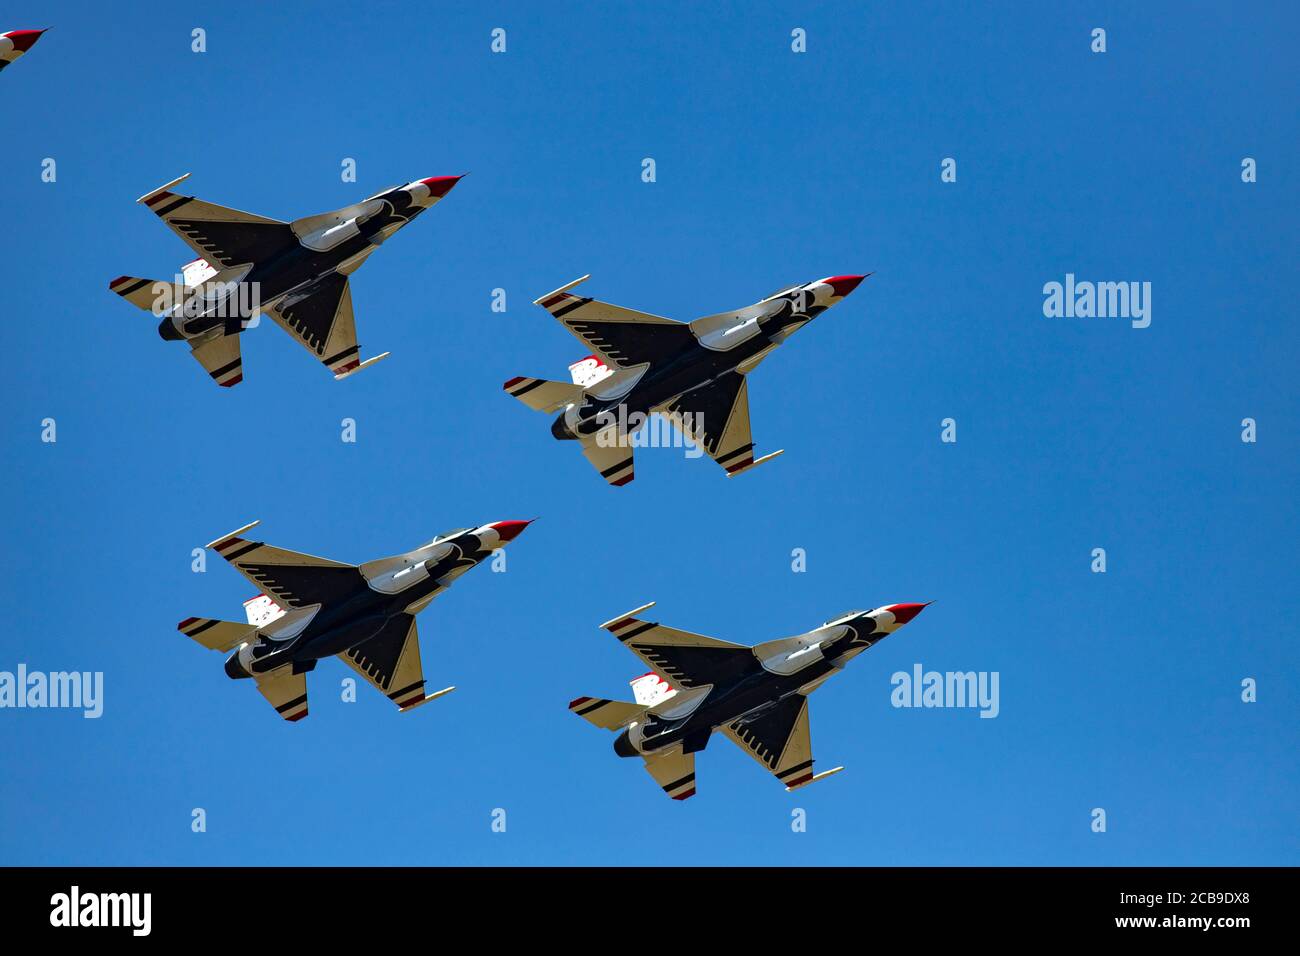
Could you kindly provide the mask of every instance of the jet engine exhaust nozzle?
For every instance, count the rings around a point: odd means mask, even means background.
[[[162,318],[158,326],[158,332],[161,338],[166,341],[181,341],[185,338],[177,328],[171,316]]]
[[[630,731],[625,729],[615,740],[613,745],[616,755],[623,757],[629,757],[638,756],[638,752],[632,744],[630,740]]]
[[[566,415],[561,413],[554,421],[551,427],[551,432],[554,438],[558,440],[573,440],[578,437],[569,424],[567,420]]]
[[[240,653],[238,650],[226,660],[224,667],[225,673],[232,679],[252,678],[252,674],[244,667],[240,660]]]

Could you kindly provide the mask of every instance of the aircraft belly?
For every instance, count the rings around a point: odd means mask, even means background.
[[[772,675],[759,687],[735,699],[727,709],[729,713],[717,722],[723,724],[736,720],[754,719],[763,712],[809,685],[814,685],[810,690],[833,674],[836,669],[822,659],[812,665],[790,675]]]
[[[682,395],[708,386],[739,368],[750,364],[773,347],[767,340],[767,336],[756,337],[729,351],[720,353],[706,353],[688,367],[664,378],[651,408],[667,403]]]
[[[320,280],[333,272],[338,258],[310,253],[301,246],[272,261],[258,266],[249,275],[247,280],[259,282],[262,301],[266,303],[290,294],[303,292]]]
[[[306,656],[319,659],[335,655],[347,650],[378,634],[387,621],[387,616],[371,615],[348,623],[330,630],[313,639],[303,650]]]
[[[673,737],[680,738],[706,726],[712,729],[725,725],[748,714],[775,703],[783,694],[771,683],[766,682],[761,686],[732,692],[724,695],[718,700],[707,704],[691,715],[683,726],[674,731]]]
[[[183,331],[187,338],[196,338],[208,332],[224,327],[226,321],[224,317],[216,316],[202,315],[196,317],[183,319],[182,324]]]
[[[584,420],[597,421],[602,414],[618,417],[620,409],[624,417],[636,413],[646,414],[671,402],[681,395],[706,386],[733,370],[737,364],[746,360],[754,350],[746,348],[726,353],[699,352],[656,369],[652,368],[629,392],[614,399],[598,401],[590,415],[584,415]]]

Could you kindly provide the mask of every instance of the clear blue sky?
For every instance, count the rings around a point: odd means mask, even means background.
[[[0,29],[54,27],[0,82],[3,310],[10,367],[4,376],[0,669],[104,671],[106,714],[0,710],[0,863],[175,864],[1293,864],[1300,862],[1297,664],[1296,93],[1294,4],[855,4],[570,4],[545,15],[540,4],[255,3],[17,3],[0,8]],[[755,372],[750,389],[756,442],[785,456],[738,480],[672,449],[640,453],[635,484],[613,490],[499,386],[516,373],[561,378],[581,348],[531,299],[586,272],[588,294],[681,320],[741,306],[788,283],[859,271],[875,275]],[[537,515],[542,519],[512,546],[506,575],[477,569],[420,616],[425,675],[457,692],[406,716],[364,686],[356,704],[339,701],[343,665],[326,660],[311,677],[311,718],[290,726],[174,626],[187,615],[237,618],[249,586],[214,556],[205,575],[190,572],[190,549],[258,517],[268,542],[353,563],[408,549],[447,527]],[[470,172],[448,199],[377,253],[352,283],[361,344],[391,359],[339,384],[269,322],[244,337],[245,383],[224,391],[105,285],[116,275],[169,276],[189,250],[133,200],[186,171],[197,196],[284,220],[329,210],[409,179]],[[597,624],[651,599],[664,623],[746,643],[802,632],[844,609],[900,601],[938,602],[812,697],[818,766],[847,772],[792,796],[721,736],[698,759],[699,795],[679,805],[564,705],[577,694],[623,697],[642,667]],[[1001,715],[890,707],[891,673],[924,668],[1000,672]],[[1070,272],[1082,279],[1151,281],[1153,323],[1043,317],[1041,286]],[[493,27],[508,30],[508,53],[488,51]],[[1090,53],[1091,28],[1107,29],[1108,53]],[[206,28],[209,53],[190,53],[192,28]],[[343,417],[358,421],[356,445],[338,440]],[[1258,160],[1258,183],[1241,182],[1242,157]],[[1092,808],[1107,809],[1108,833],[1090,832]],[[1242,418],[1258,420],[1258,443],[1240,441]],[[944,157],[958,160],[958,182],[939,182]],[[790,52],[792,28],[807,30],[808,53]],[[791,549],[807,549],[808,572],[791,573]],[[807,833],[790,832],[793,807],[808,810]],[[358,183],[339,181],[344,157],[358,161]],[[57,444],[39,441],[44,417],[57,419]],[[193,807],[207,810],[208,833],[190,832]],[[1108,573],[1089,572],[1095,547],[1107,549]],[[958,421],[957,444],[939,442],[945,417]],[[642,158],[657,160],[657,183],[640,182]],[[43,158],[57,159],[57,183],[40,182]],[[1246,677],[1258,680],[1258,703],[1239,700]],[[508,312],[489,311],[496,287],[507,289]],[[496,807],[507,810],[507,833],[489,830]]]

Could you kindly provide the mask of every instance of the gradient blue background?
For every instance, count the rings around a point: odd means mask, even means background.
[[[967,11],[962,4],[646,4],[146,3],[5,3],[0,28],[55,28],[0,80],[4,377],[0,669],[105,671],[105,714],[0,710],[0,862],[106,864],[1295,864],[1298,860],[1296,283],[1297,15],[1293,4],[1007,4]],[[611,490],[499,386],[516,373],[559,378],[583,350],[531,299],[589,271],[588,295],[682,319],[742,306],[784,284],[855,271],[876,275],[756,371],[750,387],[756,442],[785,457],[735,481],[675,450],[641,452],[634,485]],[[363,685],[354,705],[339,701],[343,664],[327,660],[311,676],[311,718],[290,726],[173,626],[187,615],[238,618],[250,587],[213,555],[205,575],[190,572],[190,549],[257,517],[265,541],[356,563],[416,546],[446,527],[538,515],[542,519],[510,548],[508,574],[476,570],[420,617],[425,675],[457,692],[406,716]],[[114,275],[168,276],[190,251],[133,200],[188,170],[196,195],[284,220],[332,209],[411,178],[472,172],[446,200],[371,259],[352,284],[362,346],[391,359],[339,384],[269,322],[245,336],[245,383],[217,390],[183,350],[105,288]],[[938,602],[812,698],[818,766],[848,765],[841,776],[791,796],[720,735],[698,759],[699,795],[678,805],[564,705],[578,694],[624,697],[640,663],[596,625],[650,599],[664,623],[747,643],[803,631],[848,608],[924,599]],[[913,667],[1001,672],[1001,715],[891,708],[889,676]],[[1065,275],[1153,283],[1153,322],[1043,318],[1041,287]],[[508,29],[508,54],[489,53],[490,29]],[[1089,52],[1092,27],[1108,29],[1109,53]],[[1243,156],[1259,160],[1259,183],[1240,182]],[[1089,573],[1092,548],[1107,548],[1108,573]],[[957,419],[959,443],[940,443],[940,420]],[[207,29],[209,53],[189,52],[193,27]],[[358,420],[358,444],[340,443],[342,418]],[[1259,703],[1239,701],[1244,677],[1259,680]],[[959,160],[957,184],[939,182],[945,156]],[[1090,832],[1091,808],[1107,809],[1109,832]],[[1258,444],[1239,440],[1245,416],[1259,420]],[[58,183],[40,182],[42,158],[58,159]],[[793,27],[808,30],[808,53],[790,53]],[[207,809],[208,833],[191,833],[191,808]],[[644,156],[658,160],[658,183],[639,181]],[[58,420],[57,445],[39,441],[45,416]],[[342,158],[357,159],[358,183],[340,182]],[[807,833],[791,833],[791,808],[807,809]],[[807,549],[808,573],[790,572],[793,548]],[[508,313],[489,311],[495,287],[508,290]],[[489,830],[496,807],[509,813],[505,835]]]

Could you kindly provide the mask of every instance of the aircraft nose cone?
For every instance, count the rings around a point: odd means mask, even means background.
[[[903,603],[891,605],[885,609],[889,611],[894,615],[897,624],[902,625],[907,623],[914,619],[924,608],[928,606],[928,603]]]
[[[464,176],[445,176],[441,177],[433,177],[420,180],[430,191],[432,197],[436,198],[440,198],[446,195],[459,181]]]
[[[841,275],[822,280],[833,288],[835,296],[841,298],[850,294],[867,277],[863,275]]]
[[[526,521],[512,520],[493,523],[489,527],[495,530],[498,536],[503,542],[507,542],[511,541],[519,535],[534,519]]]
[[[26,52],[36,43],[46,30],[17,30],[3,35],[10,39],[14,46],[15,50],[22,52]]]

